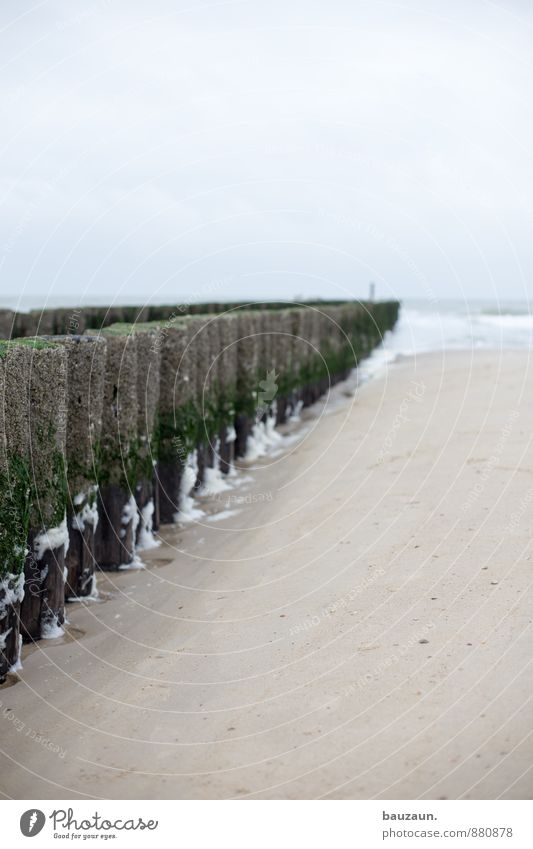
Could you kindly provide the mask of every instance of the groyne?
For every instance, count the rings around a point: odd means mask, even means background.
[[[0,681],[20,663],[20,643],[61,635],[66,603],[95,593],[95,571],[127,568],[136,562],[138,549],[157,544],[152,533],[161,524],[195,519],[195,493],[229,471],[300,407],[312,404],[333,384],[345,378],[397,322],[399,303],[323,302],[315,304],[208,304],[184,309],[168,307],[132,307],[76,311],[62,310],[0,316],[0,333],[9,326],[18,335],[0,343]]]

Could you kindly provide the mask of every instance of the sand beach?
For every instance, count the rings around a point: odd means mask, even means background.
[[[5,798],[346,798],[357,799],[532,798],[531,681],[533,454],[532,376],[529,351],[472,351],[451,351],[401,358],[354,391],[355,379],[339,385],[297,423],[290,423],[267,455],[250,462],[230,480],[231,488],[209,491],[196,500],[204,515],[187,525],[162,528],[160,546],[142,553],[145,568],[98,575],[99,600],[68,604],[68,635],[23,649],[23,673],[0,687],[1,789]]]

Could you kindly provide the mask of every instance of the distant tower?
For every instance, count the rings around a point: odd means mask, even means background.
[[[370,281],[369,286],[369,302],[374,302],[375,298],[375,283],[372,281]]]

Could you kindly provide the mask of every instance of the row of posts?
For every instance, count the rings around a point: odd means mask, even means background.
[[[395,323],[399,309],[395,302],[368,304],[349,302],[327,306],[294,306],[277,309],[243,306],[195,315],[174,315],[152,322],[117,323],[72,334],[29,336],[0,343],[0,680],[19,663],[21,643],[61,635],[66,602],[94,595],[96,570],[120,569],[132,563],[144,541],[162,524],[178,521],[191,482],[197,489],[209,469],[228,474],[237,460],[246,456],[248,441],[255,429],[284,422],[295,408],[312,404],[336,381],[343,379]]]

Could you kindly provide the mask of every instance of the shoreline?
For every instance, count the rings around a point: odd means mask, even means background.
[[[225,519],[163,529],[163,544],[141,554],[147,568],[98,575],[102,601],[68,604],[71,624],[67,637],[37,644],[24,652],[22,678],[0,688],[0,729],[17,720],[24,725],[18,733],[2,734],[2,791],[12,798],[327,798],[532,798],[533,780],[528,773],[532,752],[526,733],[531,726],[528,630],[533,603],[524,597],[530,586],[529,492],[533,484],[529,439],[533,429],[528,351],[446,351],[403,358],[365,382],[345,402],[333,403],[348,387],[340,383],[321,414],[304,415],[301,433],[281,456],[259,459],[226,495],[251,499],[230,503]],[[37,736],[64,751],[56,760]]]

